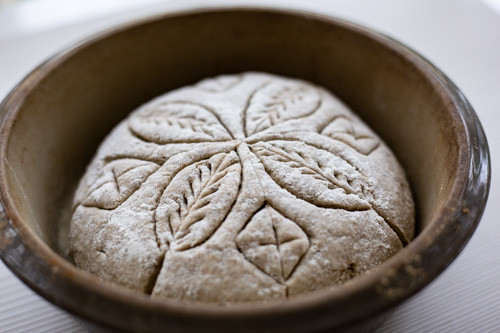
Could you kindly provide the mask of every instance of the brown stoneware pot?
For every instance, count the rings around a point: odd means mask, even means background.
[[[8,267],[31,288],[48,300],[73,314],[92,327],[105,328],[113,331],[156,332],[268,331],[297,332],[320,330],[368,330],[376,326],[390,310],[425,287],[451,263],[467,242],[480,220],[488,195],[490,170],[487,142],[476,115],[462,94],[445,75],[412,50],[389,38],[362,27],[328,17],[293,11],[241,9],[207,9],[161,15],[105,32],[58,54],[37,68],[22,81],[1,104],[0,181],[0,256]],[[380,266],[341,287],[322,290],[285,301],[251,304],[226,305],[151,299],[147,296],[104,283],[97,278],[79,270],[63,257],[58,246],[58,234],[64,231],[64,218],[72,191],[99,143],[115,124],[140,104],[159,94],[218,74],[250,71],[262,71],[309,80],[334,92],[367,122],[393,149],[407,173],[417,206],[417,236],[404,249]]]

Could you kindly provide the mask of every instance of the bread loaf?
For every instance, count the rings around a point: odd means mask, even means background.
[[[326,90],[303,81],[262,73],[245,73],[238,75],[224,75],[167,93],[141,106],[117,126],[103,142],[81,181],[75,194],[70,234],[71,254],[76,266],[111,282],[158,297],[199,301],[240,302],[292,297],[299,294],[341,284],[374,267],[393,255],[412,239],[414,231],[414,208],[411,193],[402,168],[384,142],[338,99]]]

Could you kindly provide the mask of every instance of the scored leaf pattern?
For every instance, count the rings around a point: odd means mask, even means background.
[[[166,236],[172,247],[176,250],[185,250],[195,246],[206,240],[217,228],[222,222],[236,198],[241,179],[241,166],[237,155],[234,151],[228,154],[221,154],[215,155],[206,161],[199,162],[186,168],[177,174],[166,189],[157,210],[157,224],[167,232]]]
[[[278,184],[297,196],[316,205],[329,208],[340,208],[348,210],[360,210],[369,209],[370,205],[363,197],[363,185],[364,177],[344,160],[328,152],[300,143],[293,145],[286,141],[281,146],[275,142],[261,142],[252,145],[251,148],[263,164],[267,172]]]
[[[313,113],[319,107],[321,100],[318,92],[311,87],[303,84],[282,84],[273,82],[258,90],[253,97],[247,111],[246,128],[247,135],[251,135],[265,130],[272,126],[279,124],[291,119],[305,117]]]
[[[156,100],[134,113],[128,120],[128,127],[132,135],[150,143],[160,145],[182,143],[210,143],[214,148],[234,141],[236,145],[247,145],[271,180],[300,200],[328,209],[361,210],[371,209],[370,186],[364,176],[349,162],[334,153],[301,141],[300,134],[294,139],[279,140],[279,133],[291,121],[312,117],[321,106],[322,100],[319,91],[312,86],[301,82],[276,79],[261,86],[250,95],[245,109],[241,110],[244,138],[236,140],[216,110],[188,101],[168,101]],[[185,251],[204,244],[221,226],[238,198],[242,183],[242,166],[245,162],[237,151],[218,152],[209,157],[193,158],[194,162],[183,167],[162,184],[152,175],[158,175],[160,169],[170,165],[169,158],[162,167],[156,163],[130,158],[122,158],[108,162],[88,190],[81,205],[109,210],[115,209],[125,202],[150,178],[157,182],[153,187],[159,193],[154,215],[155,234],[159,245],[165,245],[165,251]],[[280,283],[286,283],[308,250],[310,241],[306,232],[293,221],[283,215],[268,203],[248,220],[234,241],[247,260]],[[373,151],[379,144],[378,140],[346,117],[337,117],[320,133],[324,137],[343,142],[365,155]],[[228,76],[202,82],[193,88],[214,94],[224,92],[241,83],[245,77]],[[273,139],[251,140],[264,131],[273,132]]]
[[[343,142],[356,150],[360,153],[365,155],[369,154],[378,147],[379,141],[374,137],[365,129],[359,126],[355,126],[352,121],[351,121],[345,117],[338,117],[333,121],[323,130],[321,134]]]
[[[122,202],[138,189],[143,182],[153,173],[159,168],[158,164],[147,161],[129,158],[122,158],[110,162],[104,167],[99,176],[90,188],[85,199],[82,204],[86,206],[95,207],[103,209],[114,209],[119,206]]]
[[[211,110],[202,106],[185,102],[171,102],[169,103],[156,105],[155,107],[150,107],[129,120],[129,124],[131,131],[139,137],[145,140],[162,144],[178,142],[205,142],[226,140],[230,140],[231,136]]]
[[[282,215],[270,206],[268,205],[255,214],[244,229],[240,232],[236,239],[236,243],[238,247],[249,261],[253,263],[263,271],[282,283],[288,278],[303,256],[306,252],[309,246],[309,239],[303,230],[295,223]]]

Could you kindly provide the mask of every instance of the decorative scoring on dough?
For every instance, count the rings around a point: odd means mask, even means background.
[[[388,150],[376,135],[331,94],[306,82],[260,73],[246,73],[203,80],[196,85],[171,92],[153,100],[132,113],[105,141],[81,182],[75,197],[75,207],[70,234],[73,257],[78,266],[111,281],[160,296],[213,301],[242,301],[282,297],[345,281],[386,259],[408,242],[413,232],[413,203],[403,174],[393,157],[386,159]],[[221,291],[227,284],[227,277],[235,278],[243,290]],[[223,252],[222,261],[206,267],[208,258],[217,257]],[[403,183],[392,192],[390,181]],[[383,176],[372,170],[386,170]],[[183,292],[172,291],[172,285]]]

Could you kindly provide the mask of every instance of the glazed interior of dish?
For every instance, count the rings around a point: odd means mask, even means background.
[[[446,110],[447,98],[432,84],[433,80],[402,56],[388,50],[375,38],[370,40],[357,31],[306,20],[271,12],[254,16],[235,11],[225,19],[216,18],[220,13],[205,14],[194,20],[188,15],[136,26],[126,33],[119,32],[64,55],[31,76],[31,91],[15,116],[7,148],[6,175],[12,195],[23,218],[39,238],[57,252],[64,253],[68,205],[75,185],[102,139],[114,125],[140,104],[164,92],[214,75],[250,71],[262,71],[304,79],[325,87],[336,94],[370,125],[394,151],[406,172],[412,188],[417,209],[417,233],[429,223],[442,206],[457,171],[458,139],[454,125],[461,126]]]

